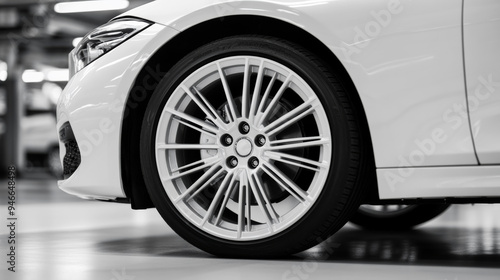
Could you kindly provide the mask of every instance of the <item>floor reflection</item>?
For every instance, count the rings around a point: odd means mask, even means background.
[[[95,244],[95,250],[108,253],[131,254],[137,255],[138,254],[152,256],[164,256],[187,257],[214,258],[213,256],[198,249],[174,233],[169,232],[169,234],[158,236],[147,236],[140,238],[129,238],[113,240],[101,242]]]
[[[342,230],[326,241],[312,249],[297,255],[302,258],[328,261],[381,263],[453,266],[486,267],[500,267],[500,228],[462,228],[436,227],[407,231],[369,231],[350,227]]]
[[[348,226],[323,243],[309,250],[283,260],[316,260],[326,262],[343,262],[380,264],[413,265],[424,265],[482,267],[500,268],[500,229],[496,228],[485,229],[455,228],[428,228],[417,230],[396,232],[382,231],[368,231]],[[94,247],[98,251],[112,253],[157,256],[166,256],[212,258],[212,256],[205,253],[192,246],[175,234],[171,234],[164,236],[150,236],[112,240],[96,243]]]

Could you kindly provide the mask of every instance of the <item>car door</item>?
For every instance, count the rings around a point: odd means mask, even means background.
[[[500,0],[464,0],[463,30],[465,67],[468,105],[474,142],[480,164],[500,164],[500,158]]]
[[[334,1],[331,11],[341,10],[342,14],[331,14],[331,24],[335,37],[340,38],[341,42],[335,50],[337,55],[351,76],[363,103],[370,127],[377,167],[387,169],[465,165],[476,165],[477,161],[470,131],[464,83],[462,37],[462,0],[418,1],[378,1],[371,0],[354,6],[352,1]],[[397,171],[398,181],[414,171]],[[401,3],[394,6],[388,4],[393,3]],[[338,3],[344,3],[346,9]]]

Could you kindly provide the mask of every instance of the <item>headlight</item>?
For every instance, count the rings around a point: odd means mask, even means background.
[[[69,60],[70,78],[76,73],[101,56],[152,24],[148,22],[136,19],[126,18],[128,19],[121,19],[109,22],[97,28],[86,35],[78,44],[70,54]]]

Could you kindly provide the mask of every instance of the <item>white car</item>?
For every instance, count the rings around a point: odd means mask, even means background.
[[[47,167],[50,172],[57,178],[60,178],[62,173],[58,145],[59,144],[57,134],[55,128],[56,121],[53,112],[41,112],[23,117],[21,123],[21,132],[20,143],[25,153],[25,157],[28,162],[29,167]]]
[[[270,257],[294,253],[312,247],[340,229],[350,219],[366,227],[399,228],[411,227],[435,217],[451,203],[493,203],[500,202],[500,27],[500,1],[492,0],[409,0],[233,1],[195,0],[191,1],[155,1],[125,13],[89,33],[70,54],[71,78],[58,103],[58,125],[65,177],[59,184],[60,189],[83,198],[130,203],[133,209],[156,208],[165,220],[178,234],[197,247],[217,255],[239,257]]]

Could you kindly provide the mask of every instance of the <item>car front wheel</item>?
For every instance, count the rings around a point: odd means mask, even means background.
[[[367,157],[363,151],[364,139],[353,103],[335,73],[328,68],[315,56],[301,47],[279,39],[257,36],[241,36],[222,39],[200,47],[186,56],[170,69],[154,92],[147,109],[141,133],[141,164],[148,191],[158,211],[175,232],[194,245],[212,254],[235,257],[269,257],[295,253],[314,246],[342,227],[359,206],[364,190],[359,178],[367,167]]]

